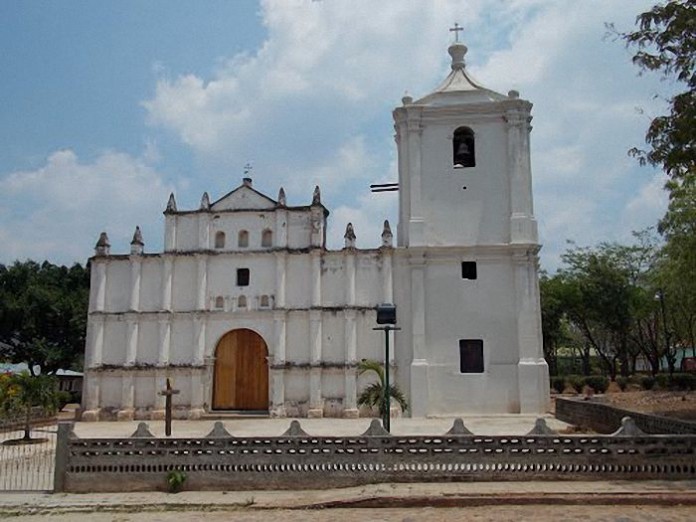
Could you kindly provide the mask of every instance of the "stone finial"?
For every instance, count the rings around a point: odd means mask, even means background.
[[[170,193],[165,212],[177,212],[177,207],[174,195],[173,193]]]
[[[286,206],[286,195],[283,187],[280,187],[278,195],[278,205],[284,207]]]
[[[142,234],[139,226],[136,226],[133,237],[131,243],[131,255],[142,255],[144,250],[144,244]]]
[[[244,177],[242,180],[243,184],[243,186],[251,188],[253,183],[253,182],[252,178],[248,177]]]
[[[312,201],[312,205],[320,205],[321,203],[321,194],[319,186],[317,185],[314,190],[313,195]]]
[[[95,246],[95,255],[100,256],[108,256],[110,253],[110,244],[108,236],[105,231],[101,232],[98,240]]]
[[[310,435],[304,431],[301,426],[299,420],[292,420],[289,427],[281,436],[284,437],[307,437]]]
[[[465,62],[464,57],[468,50],[467,46],[460,42],[455,42],[447,49],[452,59],[451,68],[452,70],[463,69],[465,68]]]
[[[384,247],[393,247],[393,235],[388,220],[385,220],[384,223],[382,234],[381,233],[382,245]]]
[[[364,437],[368,437],[375,436],[375,437],[392,436],[382,425],[379,419],[373,419],[370,424],[368,428],[361,436]]]
[[[613,436],[617,436],[638,437],[647,435],[647,433],[640,429],[636,424],[634,419],[629,416],[624,416],[621,421],[621,427],[615,432],[610,435]]]
[[[150,430],[148,424],[145,422],[140,422],[137,427],[136,431],[131,435],[131,438],[154,438],[154,436]]]
[[[355,248],[356,244],[356,237],[352,223],[348,223],[346,229],[344,236],[345,244],[345,248]]]
[[[554,435],[558,433],[550,428],[547,424],[544,418],[537,418],[535,422],[534,426],[531,431],[530,431],[525,435]]]
[[[230,438],[234,436],[228,432],[221,421],[216,421],[213,428],[206,436],[206,438]]]
[[[455,418],[452,427],[446,433],[446,435],[474,435],[471,431],[466,428],[461,418]]]
[[[208,192],[204,192],[201,199],[200,206],[200,210],[209,210],[210,208],[210,200]]]

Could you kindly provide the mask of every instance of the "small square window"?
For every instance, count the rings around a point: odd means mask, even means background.
[[[483,373],[484,369],[483,348],[483,341],[479,339],[464,339],[459,341],[460,359],[460,373]]]
[[[247,268],[241,268],[237,270],[237,286],[249,286],[250,276],[250,270]]]
[[[462,271],[462,279],[477,280],[477,266],[476,262],[471,261],[467,261],[461,263]]]

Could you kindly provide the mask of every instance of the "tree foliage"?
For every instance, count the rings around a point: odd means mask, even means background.
[[[637,30],[618,34],[628,45],[636,50],[632,61],[644,71],[656,71],[666,79],[675,81],[677,88],[682,85],[685,89],[669,98],[669,113],[653,119],[646,133],[647,151],[635,149],[631,152],[643,162],[662,167],[672,180],[672,190],[694,176],[696,164],[696,129],[693,123],[696,118],[696,0],[673,0],[656,6],[636,17]]]
[[[41,264],[32,261],[18,262],[10,266],[0,265],[0,343],[0,358],[13,363],[26,363],[33,375],[37,366],[42,374],[53,374],[59,369],[80,369],[85,340],[89,287],[89,270],[76,263],[70,268],[54,265],[46,261]]]

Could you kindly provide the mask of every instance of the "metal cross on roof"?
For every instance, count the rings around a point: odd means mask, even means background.
[[[459,26],[458,23],[455,22],[454,27],[449,29],[450,32],[455,32],[455,42],[459,42],[458,36],[459,38],[459,32],[464,30],[464,28]]]
[[[253,168],[251,162],[247,162],[244,167],[244,171],[243,169],[244,175],[248,175],[251,171]]]

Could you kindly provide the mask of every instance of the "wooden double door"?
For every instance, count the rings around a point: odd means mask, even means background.
[[[268,352],[266,344],[261,336],[249,329],[237,329],[229,332],[222,337],[218,343],[215,354],[214,381],[212,408],[218,410],[268,410],[269,397],[268,374]]]

